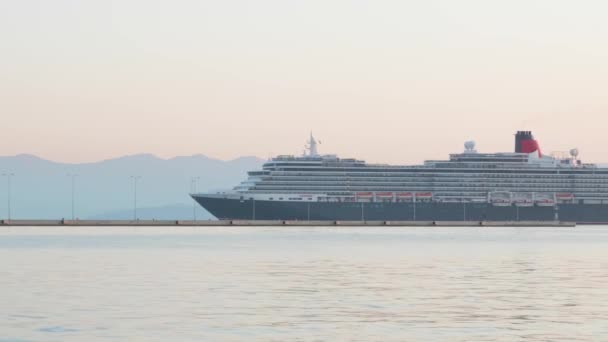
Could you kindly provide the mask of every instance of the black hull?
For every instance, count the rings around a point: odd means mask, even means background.
[[[526,207],[507,206],[501,207],[485,203],[415,203],[393,202],[355,203],[310,202],[245,200],[203,197],[194,196],[197,202],[218,219],[243,220],[333,220],[356,221],[360,220],[373,221],[516,221],[552,221],[556,220],[571,222],[596,224],[603,223],[608,223],[608,205],[594,204],[561,204],[555,207],[544,207],[540,206]]]

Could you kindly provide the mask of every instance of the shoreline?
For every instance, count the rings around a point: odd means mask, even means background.
[[[67,226],[72,227],[107,226],[182,226],[186,227],[241,226],[274,226],[295,227],[299,226],[318,227],[334,226],[351,227],[365,226],[372,227],[418,227],[422,226],[431,227],[576,227],[577,222],[549,221],[334,221],[330,220],[324,221],[263,220],[140,220],[21,220],[0,220],[0,226]]]

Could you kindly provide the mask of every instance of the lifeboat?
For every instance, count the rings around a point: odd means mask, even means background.
[[[371,198],[373,197],[373,193],[371,192],[357,192],[356,195],[356,197],[361,198]]]
[[[534,205],[534,197],[532,193],[515,193],[514,195],[513,202],[516,206],[523,207],[530,207]]]
[[[511,193],[509,192],[491,192],[489,195],[489,200],[492,205],[497,206],[510,206],[512,202],[511,199]]]
[[[415,197],[421,199],[431,199],[432,197],[432,193],[430,192],[416,192]]]
[[[411,199],[413,196],[412,192],[399,192],[398,194],[397,192],[397,197],[403,199]]]
[[[397,192],[396,195],[396,201],[399,202],[411,202],[413,199],[413,193],[411,192]]]
[[[392,202],[393,200],[393,192],[376,192],[375,195],[376,200],[382,202]]]
[[[556,193],[556,199],[562,201],[569,201],[574,199],[574,195],[571,193]]]
[[[553,199],[540,199],[536,201],[536,204],[539,206],[546,206],[544,207],[552,206],[556,203],[555,202]]]
[[[422,201],[423,202],[428,202],[432,200],[433,196],[434,195],[430,192],[416,192],[415,194],[415,198],[416,202]]]
[[[497,206],[509,206],[511,205],[511,201],[508,199],[492,199],[491,202],[492,205]]]
[[[555,201],[552,194],[537,194],[535,197],[535,202],[537,206],[546,207],[550,206],[554,206],[555,202]]]
[[[357,202],[369,202],[373,201],[374,194],[372,193],[374,192],[357,192],[355,195],[355,197]]]
[[[519,207],[530,207],[534,205],[534,201],[530,199],[517,199],[513,201],[514,204]]]

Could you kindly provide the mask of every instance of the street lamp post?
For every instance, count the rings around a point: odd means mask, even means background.
[[[75,180],[78,175],[76,174],[68,174],[67,176],[71,178],[71,217],[73,221],[75,218]]]
[[[365,221],[364,208],[364,202],[361,202],[361,221]]]
[[[195,194],[197,190],[197,181],[201,178],[199,177],[191,177],[191,190],[192,194]],[[193,221],[197,221],[196,214],[197,205],[196,201],[194,201],[193,206]]]
[[[130,177],[133,181],[133,219],[136,220],[137,220],[137,181],[142,177],[140,176],[130,176]]]
[[[13,173],[5,173],[1,175],[7,177],[7,220],[10,221],[11,219],[11,178],[16,175]]]
[[[310,221],[310,202],[308,202],[307,205],[307,221]]]

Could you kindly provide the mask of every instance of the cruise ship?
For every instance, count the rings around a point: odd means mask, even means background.
[[[357,159],[318,154],[318,141],[311,135],[302,156],[281,155],[266,161],[261,170],[249,171],[247,179],[229,191],[216,193],[197,193],[190,196],[218,219],[267,220],[458,221],[565,221],[581,223],[608,223],[608,169],[580,162],[577,148],[565,153],[543,154],[531,131],[518,131],[515,136],[514,152],[494,153],[477,153],[474,141],[466,142],[462,153],[450,154],[448,160],[429,160],[420,165],[400,166],[368,163]]]

